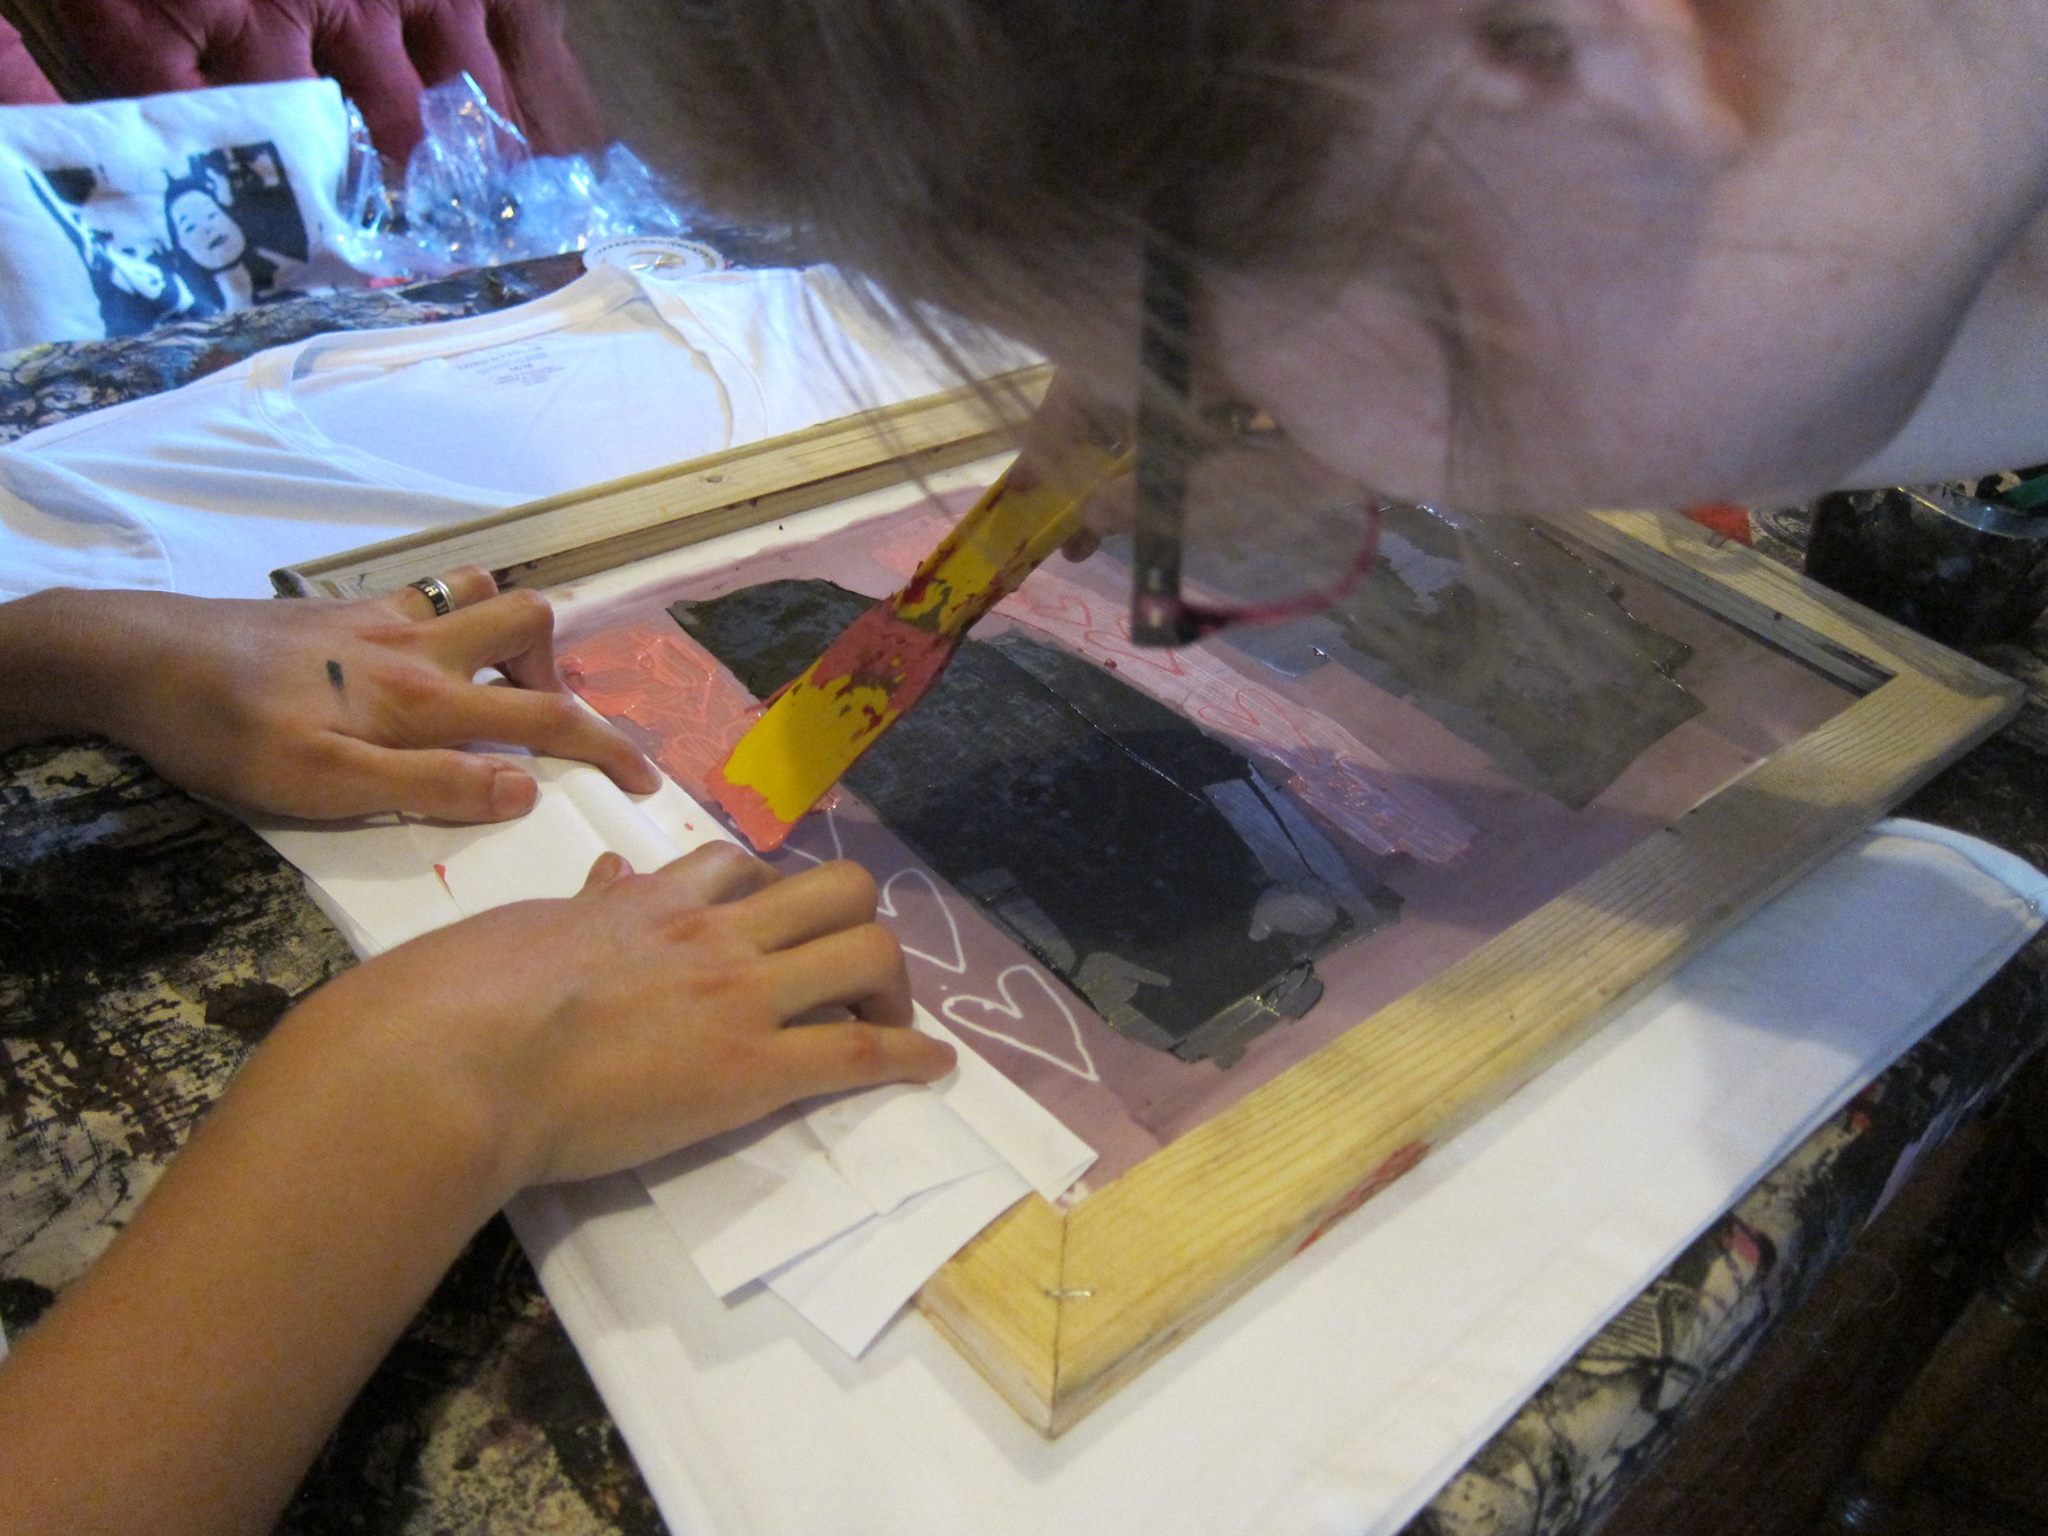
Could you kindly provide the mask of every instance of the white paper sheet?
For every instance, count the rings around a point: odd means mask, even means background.
[[[922,1094],[916,1086],[899,1085],[872,1092],[846,1095],[814,1108],[804,1116],[806,1125],[818,1136],[834,1169],[860,1195],[873,1215],[887,1215],[915,1196],[949,1182],[1002,1165],[1002,1160],[964,1119],[935,1120],[926,1113]]]
[[[998,1162],[976,1173],[917,1194],[893,1211],[887,1221],[863,1223],[769,1276],[767,1286],[848,1355],[860,1355],[932,1274],[979,1232],[1030,1190],[1014,1169]]]
[[[442,883],[430,859],[422,859],[411,827],[396,815],[344,824],[299,822],[267,817],[251,817],[251,825],[279,854],[307,875],[316,902],[339,927],[359,955],[379,953],[459,919],[464,913]]]
[[[637,1171],[648,1193],[684,1243],[713,1292],[721,1297],[827,1243],[877,1215],[867,1200],[834,1168],[824,1145],[798,1115],[785,1115],[764,1129],[735,1133],[666,1157]]]
[[[676,1536],[909,1536],[943,1529],[993,1536],[1395,1532],[1586,1339],[1807,1134],[1995,971],[2048,914],[2048,880],[1997,849],[1909,823],[1887,823],[1752,917],[1583,1047],[1211,1322],[1059,1441],[1041,1440],[914,1314],[904,1316],[859,1362],[846,1359],[757,1289],[721,1303],[702,1285],[672,1233],[628,1180],[530,1193],[513,1207],[514,1221]]]

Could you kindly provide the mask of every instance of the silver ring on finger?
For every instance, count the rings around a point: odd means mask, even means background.
[[[412,581],[408,586],[424,595],[432,607],[435,618],[449,616],[453,609],[452,594],[447,584],[438,577],[429,576]]]

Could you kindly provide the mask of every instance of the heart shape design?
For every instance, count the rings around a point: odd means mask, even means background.
[[[947,998],[940,1009],[947,1021],[957,1027],[1001,1042],[1093,1084],[1101,1081],[1070,1004],[1041,972],[1027,964],[1016,964],[999,973],[995,981],[1001,1000],[960,994]],[[1012,978],[1022,977],[1052,1004],[1066,1024],[1076,1060],[1033,1044],[962,1013],[978,1011],[984,1016],[998,1016],[1019,1024],[1025,1022],[1025,1010],[1012,986]]]
[[[877,915],[897,920],[898,937],[906,955],[925,961],[953,975],[964,975],[967,967],[963,941],[957,921],[936,880],[920,867],[906,867],[891,875],[879,885]],[[828,807],[822,815],[803,825],[784,848],[816,865],[846,857],[845,843],[834,811]],[[936,923],[917,921],[929,910],[934,908],[949,937],[948,954],[915,947],[901,930],[908,928],[911,936],[930,943],[925,930],[936,930]],[[831,851],[817,852],[796,845],[797,838],[821,823]],[[923,890],[930,901],[913,901],[907,905],[898,902],[894,890],[905,879]]]
[[[783,851],[820,865],[845,857],[845,849],[834,809],[829,805],[823,808],[822,814],[805,819],[782,845]],[[814,852],[800,844],[815,839],[820,826],[829,840],[830,852]]]
[[[1024,586],[1008,601],[1020,605],[1023,621],[1061,641],[1065,650],[1132,676],[1149,676],[1157,686],[1145,690],[1163,698],[1173,686],[1159,679],[1177,679],[1185,675],[1184,653],[1172,649],[1139,647],[1130,639],[1128,614],[1123,606],[1100,603],[1056,574],[1041,570],[1032,584]]]
[[[895,920],[892,925],[907,956],[921,959],[953,975],[964,975],[967,968],[963,939],[956,919],[935,879],[922,868],[908,867],[890,875],[878,890],[877,914]],[[912,938],[928,944],[937,931],[934,922],[921,920],[934,910],[944,925],[951,953],[944,955],[913,945]],[[929,899],[899,903],[896,892],[898,885],[907,881],[912,887],[922,890]]]

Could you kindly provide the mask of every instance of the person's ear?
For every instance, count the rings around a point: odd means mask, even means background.
[[[1739,149],[1747,133],[1738,105],[1716,77],[1710,39],[1700,0],[1485,0],[1477,9],[1471,44],[1475,53],[1474,81],[1484,99],[1503,111],[1563,107],[1581,112],[1596,122],[1676,150],[1703,164],[1721,164]]]

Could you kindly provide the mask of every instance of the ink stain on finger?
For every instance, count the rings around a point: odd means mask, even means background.
[[[342,665],[338,660],[330,659],[325,662],[327,679],[330,685],[337,694],[345,695],[346,685]]]

